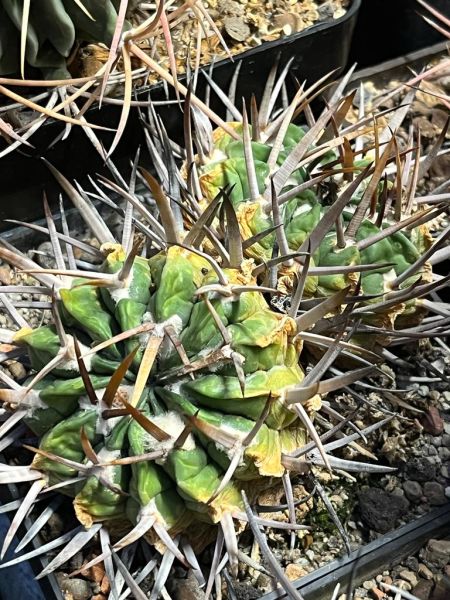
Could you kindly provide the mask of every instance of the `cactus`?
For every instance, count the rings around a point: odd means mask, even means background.
[[[293,170],[285,184],[274,190],[270,183],[276,186],[277,178],[290,154],[296,151],[305,135],[305,129],[290,123],[282,141],[277,160],[272,169],[267,165],[277,140],[273,137],[269,140],[252,142],[246,159],[243,142],[233,140],[220,129],[213,132],[210,154],[199,161],[199,181],[205,205],[212,202],[221,188],[228,186],[232,189],[230,196],[236,211],[243,242],[269,229],[275,225],[272,208],[274,200],[273,194],[291,196],[279,207],[281,227],[278,233],[279,239],[284,234],[283,244],[287,255],[307,249],[307,241],[329,208],[311,188],[297,194],[290,191],[307,181],[307,166]],[[327,267],[345,267],[371,265],[379,267],[361,273],[361,290],[363,295],[381,298],[395,289],[390,285],[412,266],[430,246],[430,239],[424,227],[409,231],[397,231],[369,245],[366,240],[375,240],[384,229],[393,223],[387,216],[381,225],[364,218],[355,233],[345,237],[345,231],[350,231],[352,219],[361,203],[370,180],[368,175],[351,196],[340,216],[340,229],[344,231],[343,240],[339,240],[336,225],[332,226],[311,254],[311,268],[322,269],[323,274],[308,277],[305,286],[305,297],[321,297],[328,296],[350,285],[354,288],[358,279],[357,271],[327,275]],[[246,254],[259,262],[269,262],[273,255],[278,235],[271,233],[258,242],[247,247]],[[282,290],[292,294],[294,269],[281,266],[280,271]],[[405,287],[420,279],[430,281],[430,269],[425,265],[403,280]],[[392,326],[398,316],[408,309],[410,316],[414,311],[414,306],[396,307],[387,311],[385,320]],[[256,176],[253,196],[250,189],[249,178],[251,172]],[[380,184],[376,192],[378,210],[380,196],[386,191]],[[356,176],[364,172],[364,166],[354,162]],[[336,170],[343,166],[334,155],[327,160],[337,162]],[[352,187],[352,182],[340,187],[343,194]],[[310,145],[309,152],[313,152],[315,147]],[[238,125],[235,130],[242,131]]]
[[[272,212],[272,193],[287,194],[291,197],[280,206],[280,220],[283,226],[287,253],[293,253],[306,248],[306,241],[328,209],[311,188],[294,195],[289,192],[306,181],[307,173],[304,168],[294,170],[284,185],[274,192],[270,187],[270,179],[276,186],[277,177],[289,156],[301,142],[306,132],[301,127],[290,124],[283,140],[276,164],[272,170],[267,163],[274,148],[275,140],[251,142],[251,158],[246,161],[243,143],[232,139],[220,130],[214,130],[212,137],[212,151],[199,164],[199,181],[205,203],[211,203],[220,188],[227,186],[233,187],[230,196],[234,205],[244,241],[273,227],[274,223]],[[333,275],[326,274],[326,267],[343,267],[363,265],[379,265],[379,268],[361,274],[361,288],[364,295],[382,296],[393,290],[389,284],[412,266],[429,246],[426,231],[396,232],[365,248],[365,241],[380,234],[382,228],[392,224],[388,219],[380,226],[365,218],[360,224],[355,234],[339,243],[335,226],[331,227],[311,256],[311,266],[324,269],[325,274],[309,277],[306,282],[305,296],[327,296],[350,285],[354,286],[358,278],[357,271]],[[277,236],[273,233],[247,248],[247,255],[260,262],[272,259]],[[368,186],[369,179],[365,179],[355,191],[341,216],[343,228],[347,228]],[[406,279],[406,285],[425,276],[429,280],[427,267],[423,267],[415,273],[415,277]],[[282,268],[282,285],[291,292],[293,285],[286,277],[286,271]],[[250,190],[248,167],[256,176],[253,196]],[[355,164],[356,176],[363,171],[363,167]],[[383,186],[376,193],[379,197],[383,192]],[[351,188],[351,182],[343,190]]]
[[[192,124],[185,130],[186,158],[179,175],[185,182],[186,213],[193,212],[198,216],[212,206],[221,189],[227,189],[237,217],[245,255],[260,266],[260,283],[271,282],[283,294],[292,296],[299,276],[305,275],[303,299],[328,297],[344,288],[359,289],[367,309],[363,317],[366,323],[389,328],[419,323],[424,313],[420,301],[401,297],[401,292],[418,283],[427,284],[432,281],[430,265],[420,257],[431,251],[432,241],[426,222],[437,216],[443,209],[418,211],[402,198],[397,182],[383,175],[386,169],[401,164],[395,138],[389,131],[389,125],[374,135],[375,147],[357,157],[347,138],[367,136],[366,122],[342,128],[341,141],[345,149],[339,153],[332,131],[332,120],[343,122],[353,97],[332,96],[329,106],[309,128],[292,122],[302,106],[309,105],[308,93],[300,90],[290,105],[277,110],[276,103],[286,73],[285,69],[276,83],[274,72],[258,113],[254,100],[252,104],[252,124],[249,125],[245,103],[242,112],[221,92],[228,116],[234,118],[214,129],[210,114],[191,103],[186,110],[193,114]],[[164,163],[164,139],[155,139],[152,149],[153,153],[160,149]],[[409,193],[415,189],[414,182],[400,171],[396,177],[407,180]],[[295,299],[291,316],[296,314],[299,305]],[[389,302],[393,294],[399,297],[399,303]],[[220,91],[208,75],[214,91]],[[216,224],[219,209],[215,206]]]
[[[304,440],[298,418],[283,405],[283,394],[301,383],[304,375],[298,365],[299,343],[296,339],[295,321],[270,309],[261,293],[250,288],[256,283],[248,269],[225,269],[222,274],[228,282],[221,289],[218,277],[207,260],[186,249],[173,246],[149,259],[127,256],[120,246],[106,245],[103,273],[112,275],[98,284],[74,277],[69,288],[59,288],[57,306],[70,349],[69,356],[62,358],[53,371],[40,379],[32,397],[20,391],[15,395],[31,405],[25,421],[42,439],[39,450],[79,463],[85,460],[80,428],[100,461],[113,462],[131,449],[134,455],[138,448],[161,453],[151,480],[165,481],[160,501],[185,505],[190,517],[217,522],[227,506],[229,511],[243,510],[239,489],[230,482],[213,502],[209,502],[228,467],[227,446],[212,443],[216,435],[202,424],[222,420],[229,431],[227,444],[239,444],[250,433],[272,393],[272,402],[266,421],[244,452],[249,467],[239,466],[237,470],[246,479],[282,475],[282,452]],[[133,489],[132,509],[145,491],[140,490],[141,468],[110,466],[100,480],[93,475],[73,489],[76,512],[83,524],[126,517],[127,509],[123,492]],[[132,362],[110,404],[126,401],[125,406],[137,407],[156,428],[156,439],[137,423],[131,426],[129,417],[104,419],[105,395],[113,373],[121,370],[117,360],[138,353],[141,360]],[[30,332],[20,330],[13,340],[28,349],[35,369],[42,368],[59,354],[61,343],[54,327],[45,326]],[[76,476],[76,467],[56,462],[39,452],[31,467],[43,473],[49,486]],[[95,398],[85,396],[89,391],[78,374],[77,351],[89,354],[89,347],[107,342],[108,346],[83,360]],[[192,432],[179,447],[174,447],[190,418],[195,417],[195,428],[207,445],[212,445],[213,460]],[[111,338],[141,325],[144,319],[150,326],[145,340],[134,335],[122,342],[108,343]],[[139,388],[146,351],[153,343],[161,347],[152,367],[146,370],[143,390]],[[183,373],[184,365],[169,335],[178,339],[194,374],[198,361],[202,366],[193,380]],[[254,458],[271,447],[274,469],[257,467],[265,458]],[[220,413],[202,410],[197,414],[193,402],[225,411]],[[152,518],[170,523],[157,508]],[[137,376],[136,386],[142,393],[129,393]],[[254,422],[232,414],[253,415]],[[13,391],[3,398],[15,404]],[[144,399],[152,393],[156,397],[155,404]],[[149,507],[141,506],[140,510],[149,518]],[[51,418],[46,406],[57,412]]]
[[[5,406],[14,407],[26,424],[40,439],[39,447],[28,447],[36,455],[29,468],[16,471],[17,478],[37,480],[34,493],[55,486],[72,498],[76,516],[89,534],[96,523],[104,523],[116,540],[113,547],[116,551],[145,536],[151,543],[167,549],[187,565],[187,561],[174,541],[181,532],[198,548],[212,538],[210,532],[217,523],[222,525],[233,571],[237,564],[237,547],[232,525],[233,519],[246,520],[242,490],[252,502],[262,490],[281,480],[290,455],[306,443],[315,411],[320,409],[321,382],[307,381],[298,360],[302,347],[296,320],[271,308],[264,295],[266,288],[258,286],[251,259],[243,259],[239,241],[232,236],[234,215],[231,202],[227,203],[230,259],[219,264],[198,248],[204,244],[197,237],[195,246],[176,227],[174,213],[168,222],[162,219],[172,243],[147,258],[139,255],[142,244],[111,243],[109,234],[101,240],[104,259],[100,272],[69,271],[61,261],[57,270],[44,271],[15,251],[0,247],[1,258],[32,272],[53,290],[54,324],[35,329],[23,328],[14,334],[13,343],[28,352],[34,372],[21,388],[0,390],[0,397]],[[330,391],[361,377],[368,369],[362,368],[326,381]],[[314,464],[333,464],[316,437],[321,452],[314,456]],[[52,235],[56,256],[60,256],[59,241]],[[162,203],[160,207],[163,216],[170,206]],[[305,408],[296,410],[300,400]]]
[[[65,256],[47,203],[44,210],[57,268],[45,270],[8,245],[0,247],[0,258],[33,275],[45,288],[51,302],[53,323],[33,330],[24,326],[11,337],[11,344],[28,352],[33,371],[25,382],[0,391],[2,405],[13,413],[0,429],[4,435],[21,420],[39,437],[38,447],[25,446],[35,456],[29,466],[2,465],[0,483],[33,481],[1,549],[4,555],[19,524],[40,493],[54,487],[73,499],[74,511],[82,526],[69,545],[74,554],[100,530],[103,552],[88,564],[104,561],[137,540],[145,541],[186,566],[192,566],[193,556],[180,541],[198,549],[216,537],[225,541],[231,573],[236,574],[239,555],[235,529],[248,522],[285,590],[290,586],[264,544],[260,527],[277,525],[254,515],[250,507],[262,490],[284,482],[289,509],[294,511],[288,473],[314,474],[312,469],[323,466],[347,471],[388,472],[390,468],[341,459],[330,451],[356,439],[356,433],[325,445],[314,428],[314,416],[322,406],[322,396],[371,375],[382,356],[353,339],[367,332],[358,321],[371,310],[404,312],[407,301],[417,314],[417,298],[442,284],[416,282],[436,244],[420,260],[417,254],[425,234],[403,233],[404,223],[390,225],[386,235],[358,209],[377,192],[387,194],[387,182],[380,185],[385,164],[378,158],[371,175],[368,164],[352,162],[353,183],[342,183],[338,199],[327,207],[312,184],[277,206],[286,189],[314,177],[309,161],[298,167],[303,151],[339,166],[332,144],[320,144],[319,127],[322,131],[326,118],[307,131],[289,123],[293,107],[260,128],[259,140],[252,143],[244,111],[243,123],[197,138],[198,156],[188,144],[186,162],[177,175],[162,126],[150,145],[151,153],[162,151],[164,161],[159,160],[162,184],[144,170],[140,171],[157,203],[159,218],[151,214],[134,192],[134,184],[125,189],[113,182],[104,182],[130,202],[125,206],[122,240],[116,240],[92,204],[51,166],[51,170],[98,239],[102,266],[92,271],[78,269],[72,252]],[[387,296],[384,274],[393,268],[403,287]],[[336,243],[341,218],[355,230],[342,249]],[[283,286],[293,298],[288,315],[271,299],[283,295]],[[42,572],[46,575],[70,557],[64,550]],[[407,217],[409,226],[425,220],[441,208]],[[339,355],[347,369],[323,378]],[[208,133],[209,123],[191,106],[197,126]],[[63,214],[64,240],[68,245],[81,245],[67,230]],[[156,576],[153,597],[157,597],[165,580]],[[370,333],[386,332],[372,319]],[[302,355],[303,346],[321,351]],[[383,421],[367,428],[366,434],[383,425]],[[267,177],[279,162],[268,188]],[[368,269],[357,282],[360,266]],[[268,131],[280,131],[272,142]],[[302,528],[290,522],[285,528]],[[103,538],[111,535],[111,547]],[[293,151],[298,161],[288,160]]]

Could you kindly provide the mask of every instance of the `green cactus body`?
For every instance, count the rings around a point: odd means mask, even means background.
[[[209,437],[206,433],[200,437],[207,453],[222,469],[226,470],[230,463],[230,457],[238,449],[238,445],[252,430],[255,424],[252,420],[232,414],[225,419],[222,413],[204,409],[200,409],[180,395],[165,391],[164,397],[169,403],[181,409],[184,414],[197,417],[197,419],[212,426],[218,430],[225,432],[236,439],[236,447],[229,450],[214,439],[214,430]],[[249,480],[256,479],[261,476],[272,477],[281,477],[284,471],[281,461],[281,451],[280,434],[263,424],[252,441],[245,450],[243,454],[243,460],[235,472],[235,478],[239,480]]]
[[[162,523],[167,530],[177,531],[188,526],[192,518],[182,499],[176,491],[174,483],[161,467],[150,461],[143,461],[132,465],[131,469],[132,473],[130,488],[130,498],[127,505],[127,511],[130,518],[134,522],[138,520],[140,511],[144,510],[148,514],[153,514],[158,521]],[[139,424],[132,422],[128,430],[128,437],[131,455],[140,455],[149,450],[149,443],[148,436]]]
[[[94,444],[100,441],[100,437],[96,432],[96,428],[97,414],[96,410],[82,410],[76,412],[66,419],[57,424],[43,436],[40,446],[42,450],[52,453],[67,459],[79,462],[83,461],[85,456],[82,448],[80,436],[80,429],[83,428],[89,441]],[[53,475],[58,480],[73,477],[77,475],[76,469],[59,463],[45,457],[38,455],[35,459],[33,463],[34,468],[42,470],[48,474],[51,482]]]
[[[94,343],[99,343],[109,340],[117,331],[117,325],[113,317],[106,309],[102,303],[100,295],[99,288],[88,284],[82,279],[75,279],[70,289],[64,289],[60,290],[63,317],[67,325],[79,328],[86,334],[89,335]],[[120,352],[115,345],[110,345],[107,350],[107,354],[114,358],[120,358]]]
[[[75,512],[79,521],[86,526],[90,526],[93,522],[98,521],[110,520],[124,517],[126,508],[126,496],[106,486],[104,482],[94,475],[89,477],[84,485],[75,497],[74,502]],[[111,466],[105,468],[103,472],[103,476],[108,482],[122,491],[128,489],[128,474],[127,470],[119,466]],[[120,458],[121,454],[121,450],[109,450],[105,447],[102,447],[97,454],[99,460],[105,463]]]
[[[269,395],[281,397],[284,389],[301,382],[303,375],[299,367],[276,366],[266,371],[257,371],[245,377],[245,388],[243,397],[239,380],[237,376],[218,375],[213,373],[192,381],[188,381],[182,385],[182,391],[199,404],[203,406],[209,406],[225,413],[245,416],[257,421],[265,406]],[[274,402],[271,406],[266,422],[269,427],[277,430],[288,426],[296,420],[295,414],[280,402]]]
[[[156,291],[152,298],[151,307],[157,322],[165,321],[174,316],[178,317],[181,321],[180,326],[185,327],[190,317],[194,302],[194,295],[197,288],[203,280],[202,268],[209,270],[209,263],[192,253],[177,247],[169,249],[160,273]]]
[[[221,294],[217,275],[205,259],[184,248],[173,246],[167,251],[146,259],[135,257],[127,279],[115,288],[118,279],[81,285],[84,280],[75,280],[72,288],[60,290],[67,337],[78,331],[83,339],[81,350],[94,389],[98,391],[99,402],[92,406],[76,361],[67,361],[37,384],[38,401],[26,421],[42,436],[40,448],[43,453],[36,456],[33,467],[46,473],[49,482],[60,482],[77,476],[77,467],[52,460],[52,454],[85,466],[79,469],[85,479],[66,487],[64,492],[73,496],[75,511],[80,521],[87,526],[97,521],[132,522],[129,526],[157,522],[172,535],[185,531],[196,522],[206,525],[219,522],[225,515],[243,511],[241,488],[248,481],[257,490],[283,475],[282,452],[299,442],[303,428],[294,412],[284,405],[284,392],[302,381],[303,373],[298,365],[299,345],[295,340],[296,326],[292,318],[271,310],[262,294],[255,291]],[[153,324],[157,335],[163,335],[168,326],[177,335],[189,360],[201,361],[217,350],[222,352],[220,361],[209,365],[208,360],[193,378],[177,375],[184,363],[171,340],[164,337],[137,408],[170,438],[160,443],[130,417],[105,416],[105,409],[122,407],[121,400],[132,396],[133,380],[118,387],[112,408],[101,403],[117,361],[128,353],[129,345],[120,343],[92,355],[86,353],[90,346],[109,339],[112,334],[139,326],[145,320]],[[214,497],[230,464],[230,451],[198,430],[192,431],[180,447],[174,443],[185,427],[184,418],[198,414],[199,419],[228,433],[238,446],[250,432],[265,408],[270,395],[271,401],[267,419],[243,453],[235,474]],[[33,331],[23,330],[17,334],[17,342],[27,347],[37,370],[59,353],[59,339],[53,326],[46,326]],[[251,262],[245,260],[241,269],[224,269],[229,286],[255,284]],[[102,270],[116,276],[124,265],[125,256],[120,247],[110,247]],[[114,460],[161,450],[160,458],[115,465]],[[86,441],[80,433],[82,429],[103,467],[96,466],[84,453]],[[244,395],[232,358],[233,354],[240,357],[245,375]],[[226,342],[204,298],[209,299],[226,330]],[[120,312],[125,302],[132,311]],[[145,339],[151,339],[151,329]]]
[[[41,369],[51,360],[56,357],[60,349],[60,341],[54,326],[44,326],[34,330],[21,330],[15,335],[14,340],[16,343],[27,346],[33,369],[37,371]],[[111,374],[117,369],[120,363],[107,358],[100,353],[94,353],[90,358],[86,358],[85,362],[88,372]],[[71,356],[58,365],[52,372],[53,375],[64,377],[72,377],[78,374],[78,368],[72,336],[69,335],[69,340]],[[82,355],[90,349],[79,342],[80,348]]]
[[[135,328],[142,323],[150,298],[151,276],[148,260],[136,257],[126,280],[122,282],[123,287],[109,287],[101,288],[102,298],[109,309],[114,315],[121,331],[125,331]],[[118,244],[109,249],[110,250],[104,263],[103,270],[108,273],[117,274],[125,264],[125,252]],[[139,344],[139,339],[134,336],[124,341],[127,353],[132,352]],[[141,350],[134,359],[134,366],[138,367],[142,354]]]
[[[35,390],[29,393],[35,395],[37,399],[37,403],[26,418],[27,425],[38,435],[42,435],[62,419],[70,416],[79,406],[80,401],[84,400],[88,402],[84,385],[81,377],[63,380],[49,377],[37,383]],[[110,377],[92,376],[91,381],[94,389],[99,390],[107,386]]]
[[[213,149],[209,156],[198,165],[200,183],[206,203],[210,203],[224,186],[232,186],[230,196],[235,209],[243,240],[248,239],[268,229],[273,225],[270,201],[262,195],[268,184],[270,175],[267,163],[272,147],[274,136],[263,142],[251,142],[259,198],[250,198],[250,194],[243,142],[235,141],[220,128],[212,133]],[[419,255],[411,233],[397,232],[361,251],[357,247],[356,243],[378,233],[381,229],[366,218],[360,226],[355,240],[349,240],[343,249],[338,246],[335,231],[331,230],[314,253],[311,262],[312,267],[343,267],[382,263],[393,263],[394,267],[380,267],[379,271],[363,272],[361,276],[361,290],[364,295],[377,294],[381,296],[391,291],[389,283],[416,261]],[[298,251],[328,209],[311,189],[307,189],[282,204],[279,210],[290,252]],[[308,277],[304,292],[306,296],[324,297],[348,286],[354,286],[360,277],[358,273],[347,272],[343,274],[324,274],[317,277]],[[288,127],[278,156],[276,169],[283,164],[290,152],[306,133],[303,129],[291,123]],[[247,248],[245,253],[259,262],[265,262],[271,258],[276,238],[273,232]],[[285,293],[292,293],[295,269],[282,266],[279,270],[279,289]],[[368,180],[364,180],[353,195],[343,216],[347,223],[361,200],[368,184]],[[295,169],[280,194],[284,193],[305,180],[307,175],[303,168]],[[323,163],[337,159],[336,155],[329,153],[320,158]],[[391,311],[392,320],[407,307],[396,307]],[[242,134],[242,124],[228,123],[237,133]],[[368,164],[368,160],[355,161],[355,167],[362,169]],[[428,271],[422,269],[415,277],[426,276]],[[408,313],[413,314],[413,303],[408,304]],[[381,193],[383,185],[379,183],[377,193]],[[383,228],[392,223],[384,223]]]
[[[128,488],[130,474],[128,470],[120,465],[112,465],[103,469],[101,479],[95,475],[89,477],[74,499],[74,509],[79,521],[86,526],[91,526],[93,522],[121,518],[125,518],[127,497],[125,492]],[[111,432],[104,440],[104,444],[99,445],[97,453],[98,462],[107,463],[122,457],[122,451],[130,424],[130,417],[119,418],[118,423],[113,427]]]
[[[229,483],[213,502],[209,501],[219,486],[223,472],[217,464],[211,459],[203,448],[190,436],[182,448],[173,448],[162,465],[164,469],[175,483],[179,494],[183,499],[187,508],[203,521],[219,522],[224,512],[242,509],[242,502],[239,489],[233,483]],[[169,413],[169,418],[173,418],[173,414]]]

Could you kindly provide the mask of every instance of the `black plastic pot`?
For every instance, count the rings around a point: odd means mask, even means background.
[[[237,62],[241,62],[241,67],[236,96],[249,99],[253,93],[260,98],[268,74],[275,61],[279,59],[281,67],[293,56],[288,85],[294,85],[295,78],[312,83],[330,71],[342,72],[347,64],[351,41],[361,1],[353,0],[351,7],[343,17],[334,21],[320,23],[305,31],[280,40],[269,42],[240,54],[234,61],[222,60],[214,66],[214,79],[223,90],[229,86]],[[0,160],[0,230],[5,228],[4,219],[33,220],[42,216],[42,190],[46,190],[50,200],[56,200],[58,189],[39,157],[43,155],[69,178],[83,178],[86,174],[103,170],[102,160],[94,150],[81,128],[74,127],[68,139],[48,151],[48,146],[62,130],[62,124],[49,120],[32,138],[35,149],[13,153]],[[143,140],[142,128],[136,110],[132,110],[124,136],[113,157],[116,165],[127,164],[131,155]],[[115,128],[121,115],[118,107],[104,104],[101,110],[93,109],[86,114],[89,122]],[[159,111],[171,137],[180,139],[182,130],[182,112],[177,106],[172,105]],[[165,100],[164,86],[158,85],[150,88],[152,100]],[[206,79],[200,76],[196,93],[202,98],[206,87]],[[99,134],[106,147],[112,142],[111,134]],[[137,91],[137,99],[147,100],[149,89]],[[212,92],[211,105],[220,111],[220,105]],[[4,147],[0,141],[0,151]]]
[[[405,55],[420,49],[434,45],[444,40],[444,36],[427,23],[420,15],[429,13],[415,0],[362,0],[351,48],[350,57],[351,62],[357,62],[359,68],[375,65],[393,58]],[[428,3],[448,17],[450,17],[450,0],[428,0]],[[430,17],[436,21],[435,17]]]

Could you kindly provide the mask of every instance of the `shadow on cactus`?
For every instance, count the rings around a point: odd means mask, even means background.
[[[297,594],[266,543],[262,527],[302,530],[303,525],[264,520],[250,509],[264,489],[283,483],[291,516],[295,512],[290,473],[314,478],[317,467],[352,472],[388,472],[388,467],[340,459],[331,452],[382,426],[385,421],[330,441],[348,422],[320,400],[323,395],[350,386],[375,372],[385,353],[381,345],[395,336],[411,341],[422,329],[394,329],[396,315],[409,313],[419,319],[420,297],[447,284],[447,279],[431,280],[426,261],[443,243],[446,233],[432,244],[422,225],[446,209],[440,206],[415,212],[414,186],[398,197],[395,182],[401,175],[393,135],[376,134],[373,160],[368,147],[359,163],[349,141],[373,132],[371,117],[340,131],[353,96],[342,98],[342,84],[316,121],[308,106],[313,90],[299,92],[291,105],[275,106],[285,74],[277,81],[272,77],[258,112],[253,102],[251,130],[244,109],[241,123],[227,126],[229,133],[212,132],[208,120],[187,101],[185,109],[186,161],[178,173],[163,128],[150,123],[149,149],[163,185],[144,169],[139,172],[158,208],[154,215],[135,193],[136,160],[129,185],[103,179],[101,183],[125,199],[124,207],[114,202],[97,185],[95,194],[123,216],[121,241],[116,240],[84,190],[74,188],[54,167],[50,168],[101,245],[89,251],[103,262],[100,268],[79,269],[71,247],[85,247],[68,230],[63,213],[63,234],[58,232],[46,202],[47,231],[51,239],[56,269],[43,269],[6,243],[0,249],[0,258],[35,277],[52,304],[53,324],[33,330],[23,327],[12,335],[11,344],[27,350],[34,370],[29,380],[0,392],[4,407],[13,412],[0,429],[4,436],[22,420],[40,439],[30,466],[2,466],[0,482],[32,482],[2,547],[3,556],[27,511],[41,493],[53,488],[71,497],[81,528],[73,531],[68,545],[40,574],[53,572],[99,533],[103,552],[89,564],[114,559],[123,570],[117,552],[139,540],[154,546],[164,555],[152,596],[158,597],[174,559],[197,570],[195,553],[215,538],[217,564],[213,565],[207,588],[210,594],[225,544],[230,571],[236,576],[239,560],[250,560],[239,550],[236,532],[248,523],[274,576],[288,593]],[[314,426],[314,413],[320,409],[341,421],[321,437]],[[315,487],[344,539],[346,535],[319,481]],[[308,130],[289,123],[296,113],[307,109]],[[326,185],[330,180],[337,185],[337,197],[330,199]],[[226,99],[227,109],[238,119],[235,105]],[[291,298],[287,312],[279,309],[287,295]],[[439,321],[425,335],[439,334]],[[311,351],[306,359],[301,352],[305,344]]]

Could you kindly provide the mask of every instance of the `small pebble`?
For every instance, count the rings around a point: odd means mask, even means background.
[[[314,560],[315,554],[313,550],[309,549],[307,550],[306,550],[305,554],[311,563]]]
[[[32,257],[41,267],[46,268],[55,268],[56,266],[55,260],[53,256],[53,250],[52,245],[50,241],[43,242],[38,248],[36,252]]]
[[[251,34],[250,28],[248,26],[242,18],[232,16],[224,18],[224,26],[225,30],[229,36],[233,39],[237,41],[245,41]]]
[[[436,469],[431,460],[421,457],[415,457],[408,460],[408,461],[405,467],[405,473],[406,477],[410,480],[416,481],[420,483],[433,480],[436,474]]]
[[[447,464],[443,465],[440,470],[441,475],[445,478],[450,479],[450,466],[447,462]]]
[[[7,367],[13,378],[17,381],[19,381],[25,378],[27,374],[25,368],[22,363],[21,363],[17,361],[10,361]]]
[[[442,577],[435,582],[435,586],[433,590],[432,597],[431,595],[430,600],[448,600],[449,596],[448,592],[449,592],[448,582]]]
[[[406,496],[410,501],[415,503],[420,501],[423,494],[421,485],[417,482],[408,480],[403,483],[403,488]]]
[[[407,569],[416,573],[418,569],[419,565],[419,563],[418,559],[414,556],[409,556],[411,557],[406,557],[408,558],[404,560],[404,564]]]
[[[48,521],[47,525],[45,529],[45,533],[48,539],[55,539],[61,535],[63,531],[64,527],[64,522],[62,516],[55,512],[50,517]]]
[[[434,566],[442,568],[447,564],[450,556],[450,540],[442,540],[432,539],[428,541],[428,542],[426,547],[423,552],[423,559],[427,562],[427,566]]]
[[[439,457],[440,457],[442,461],[446,461],[446,460],[450,459],[450,448],[446,447],[439,447],[438,450]]]
[[[272,581],[273,581],[269,576],[264,574],[265,573],[261,573],[258,577],[257,584],[258,582],[258,588],[265,591],[269,591],[272,587]]]
[[[288,564],[285,570],[285,573],[289,580],[294,581],[308,574],[308,571],[304,568],[299,565],[292,563]]]
[[[78,552],[70,559],[69,563],[71,570],[74,571],[79,569],[83,566],[84,560],[83,554],[82,552]]]
[[[404,580],[400,579],[401,580],[394,580],[393,585],[396,587],[405,591],[409,591],[412,589],[412,585],[408,582]]]
[[[410,583],[412,587],[416,586],[418,582],[418,579],[415,573],[411,571],[407,570],[404,570],[399,573],[400,578]]]
[[[12,281],[11,275],[11,271],[10,267],[6,266],[1,266],[0,269],[0,280],[1,284],[6,285],[11,285]]]
[[[421,563],[419,563],[418,570],[418,574],[422,577],[427,580],[432,580],[433,578],[433,574],[430,570],[425,564]]]
[[[176,600],[203,600],[205,597],[205,593],[200,587],[196,579],[191,572],[190,572],[187,578],[180,579],[176,578],[172,582],[175,591],[171,593]],[[241,596],[249,599],[254,599],[258,597],[251,592],[256,588],[252,588],[249,584],[246,590],[247,594],[245,593]]]
[[[76,578],[70,578],[64,575],[58,579],[63,593],[74,600],[87,600],[91,599],[92,595],[92,590],[90,584],[86,581],[82,579]]]
[[[436,506],[445,505],[447,501],[445,497],[444,488],[442,485],[434,481],[425,482],[423,488],[424,494],[428,499],[431,505]]]
[[[375,587],[376,587],[376,581],[372,579],[373,580],[369,580],[362,583],[363,587],[365,590],[370,590]]]
[[[434,584],[433,580],[428,581],[424,579],[421,579],[418,584],[414,589],[414,596],[420,600],[429,600]]]

